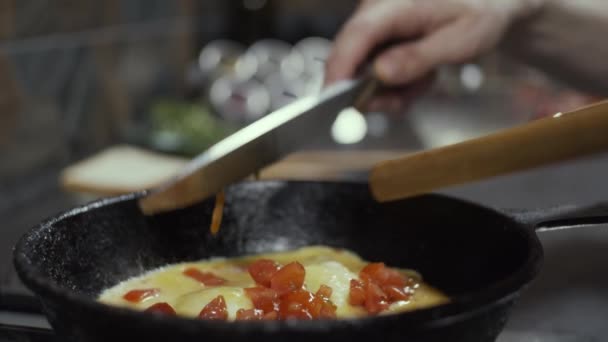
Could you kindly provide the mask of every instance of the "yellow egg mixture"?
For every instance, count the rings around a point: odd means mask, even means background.
[[[313,292],[317,291],[322,284],[332,288],[331,300],[336,306],[337,318],[353,318],[366,316],[367,312],[362,307],[349,305],[350,279],[359,279],[359,271],[369,263],[350,251],[321,246],[312,246],[290,251],[265,254],[226,259],[218,258],[197,262],[193,262],[170,265],[149,272],[145,274],[125,281],[104,291],[98,298],[100,302],[139,310],[143,310],[156,303],[163,302],[169,303],[180,316],[197,317],[202,308],[219,295],[225,298],[229,320],[235,320],[237,309],[252,309],[253,305],[250,299],[245,295],[244,288],[254,287],[255,283],[247,271],[247,266],[257,259],[270,259],[283,264],[297,261],[304,266],[306,273],[304,283],[306,289]],[[398,270],[408,276],[417,280],[409,300],[392,303],[382,314],[396,313],[440,305],[449,301],[448,297],[439,291],[423,283],[420,274],[410,270]],[[210,272],[228,281],[224,285],[208,287],[197,281],[182,274],[183,270],[193,267],[205,272]],[[160,289],[158,295],[138,303],[133,303],[122,298],[130,290],[155,288]]]

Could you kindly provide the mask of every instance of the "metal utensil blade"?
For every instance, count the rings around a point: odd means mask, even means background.
[[[194,159],[173,179],[148,193],[138,200],[143,214],[150,215],[186,207],[216,194],[229,184],[241,180],[304,146],[313,139],[325,128],[329,131],[331,125],[340,111],[353,105],[360,94],[366,90],[366,80],[360,79],[341,82],[327,88],[317,96],[300,99],[254,122],[219,142]]]

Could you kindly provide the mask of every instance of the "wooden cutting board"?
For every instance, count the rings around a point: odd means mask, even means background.
[[[61,185],[65,191],[92,196],[113,196],[151,188],[174,176],[189,160],[126,145],[120,145],[109,148],[64,169],[60,178]],[[378,162],[403,156],[408,152],[401,150],[371,150],[357,151],[335,150],[314,150],[294,153],[281,161],[264,169],[260,173],[260,179],[301,180],[341,180],[355,173],[367,172]]]

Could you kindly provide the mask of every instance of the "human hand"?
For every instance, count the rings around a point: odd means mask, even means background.
[[[422,93],[431,85],[435,69],[440,65],[464,63],[494,48],[512,24],[519,19],[532,14],[541,8],[546,0],[508,0],[504,1],[482,0],[363,0],[354,14],[338,34],[326,68],[326,84],[354,77],[357,70],[379,46],[390,42],[390,46],[379,53],[373,62],[373,69],[376,76],[388,89],[377,96],[368,106],[368,110],[398,111]]]

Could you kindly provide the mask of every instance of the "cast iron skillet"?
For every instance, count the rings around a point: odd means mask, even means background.
[[[533,280],[541,265],[542,249],[534,230],[540,222],[553,221],[539,226],[608,222],[608,207],[581,212],[574,207],[514,215],[508,215],[470,203],[437,195],[430,195],[380,205],[371,198],[367,185],[354,183],[280,182],[267,181],[241,183],[227,189],[223,226],[218,237],[212,237],[208,231],[213,199],[180,211],[153,217],[143,217],[136,204],[137,194],[102,200],[77,208],[41,223],[22,238],[15,249],[15,265],[22,280],[40,299],[49,321],[58,334],[78,341],[291,341],[460,341],[494,341],[506,322],[510,309],[523,289]],[[403,314],[354,320],[273,322],[210,322],[142,313],[98,304],[93,300],[102,290],[130,277],[166,264],[218,256],[231,256],[299,247],[312,244],[322,244],[354,250],[368,260],[419,270],[429,283],[448,293],[453,300],[449,305]],[[571,213],[580,213],[583,217],[571,219]]]

